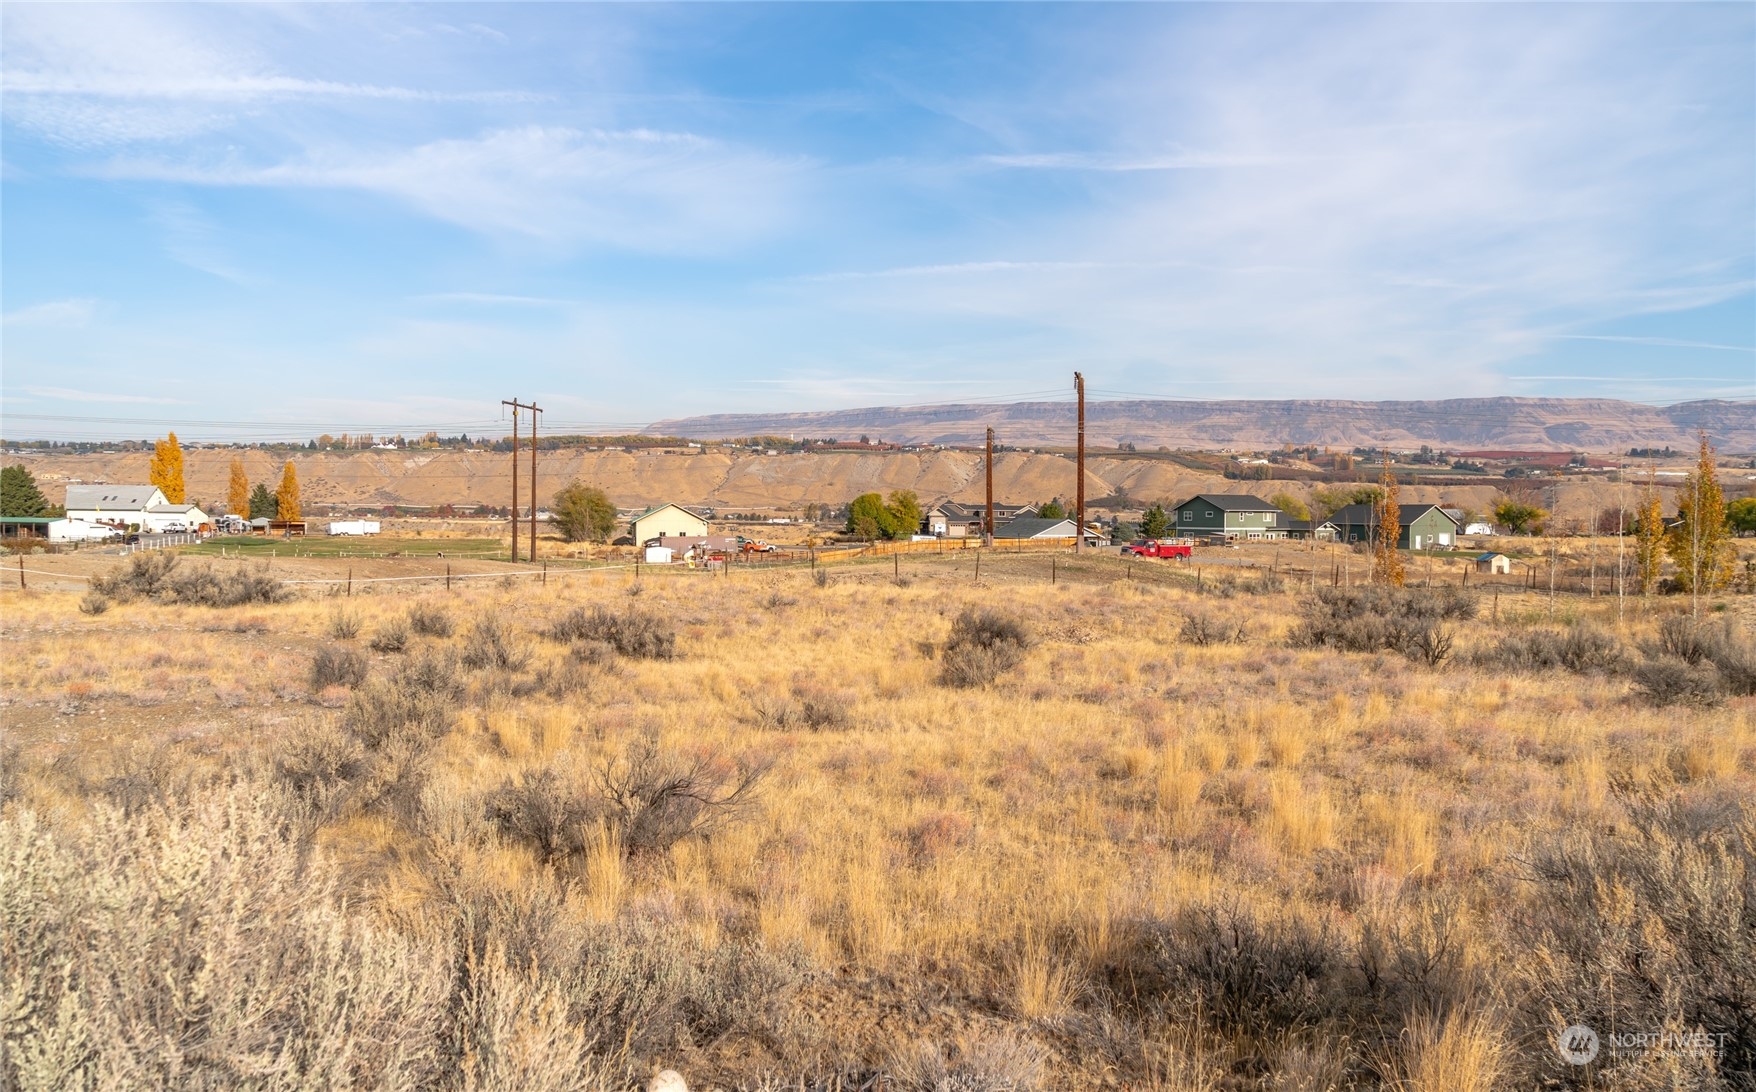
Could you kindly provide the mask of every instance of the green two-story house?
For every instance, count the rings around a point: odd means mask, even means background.
[[[1230,539],[1282,539],[1288,537],[1291,521],[1274,505],[1260,498],[1248,495],[1214,494],[1200,494],[1174,507],[1171,511],[1177,536],[1198,538],[1223,537]]]
[[[1399,505],[1400,530],[1397,546],[1402,549],[1425,549],[1448,548],[1455,544],[1460,530],[1457,520],[1440,507],[1429,504]],[[1339,541],[1346,543],[1371,543],[1376,540],[1378,522],[1376,508],[1372,503],[1348,505],[1334,513],[1330,520],[1337,528]]]

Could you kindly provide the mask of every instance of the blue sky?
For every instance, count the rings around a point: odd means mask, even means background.
[[[113,421],[247,422],[246,433],[484,427],[507,396],[547,405],[546,427],[600,430],[678,415],[1062,395],[1077,368],[1095,391],[1175,397],[1387,398],[1543,394],[1637,398],[1756,397],[1756,8],[1746,4],[1470,5],[131,5],[5,4],[3,42],[3,386],[6,435],[137,435],[157,430]]]

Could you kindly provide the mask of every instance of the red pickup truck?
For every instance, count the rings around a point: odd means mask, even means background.
[[[1123,554],[1127,556],[1188,559],[1192,557],[1192,545],[1148,539],[1139,541],[1123,548]]]

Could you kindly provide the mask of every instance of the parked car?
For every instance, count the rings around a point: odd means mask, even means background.
[[[1192,546],[1188,544],[1176,543],[1153,539],[1143,539],[1124,547],[1122,551],[1124,556],[1188,559],[1192,556]]]

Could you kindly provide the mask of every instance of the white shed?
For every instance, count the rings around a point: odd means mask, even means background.
[[[673,562],[673,551],[670,547],[662,546],[650,546],[644,548],[644,561],[649,564],[669,564]]]

